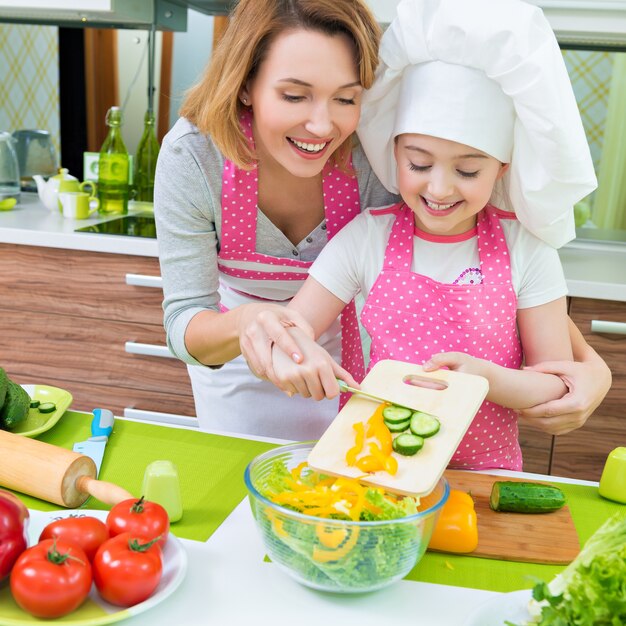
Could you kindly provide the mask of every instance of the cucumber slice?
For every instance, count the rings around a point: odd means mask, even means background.
[[[385,421],[393,423],[397,423],[405,421],[410,419],[412,412],[410,409],[398,406],[393,405],[383,409],[383,417]]]
[[[414,455],[423,447],[424,443],[423,437],[408,433],[398,435],[393,441],[392,446],[397,453],[406,456],[410,456]]]
[[[55,411],[56,409],[56,405],[52,402],[45,402],[40,404],[38,408],[39,412],[44,413],[50,413]]]
[[[40,403],[40,401],[38,400],[32,400],[30,403],[30,408],[35,408],[39,407]]]
[[[383,421],[385,425],[386,425],[390,432],[394,433],[398,433],[406,431],[409,427],[410,423],[410,419],[400,422],[391,422],[385,419]]]
[[[440,429],[440,421],[434,416],[423,412],[417,411],[412,414],[410,421],[410,430],[415,435],[426,438],[435,435]]]

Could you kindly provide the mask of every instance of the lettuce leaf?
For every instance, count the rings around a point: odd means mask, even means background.
[[[539,603],[540,615],[530,623],[542,626],[623,626],[626,622],[626,514],[617,512],[611,517],[590,537],[577,557],[558,575],[548,584],[541,582],[533,588],[533,600]]]

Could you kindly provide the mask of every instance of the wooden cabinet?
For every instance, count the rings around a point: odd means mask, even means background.
[[[0,315],[0,364],[16,382],[48,384],[68,389],[74,397],[72,409],[89,411],[98,405],[109,408],[119,416],[129,409],[192,417],[195,411],[191,388],[185,364],[170,356],[165,346],[165,335],[162,324],[162,289],[127,284],[127,276],[144,277],[136,282],[154,283],[159,274],[158,259],[154,258],[19,245],[1,244]],[[133,350],[149,354],[135,354]]]
[[[581,298],[572,298],[570,304],[570,316],[581,331],[587,341],[605,360],[612,372],[612,387],[602,403],[581,429],[555,438],[554,453],[550,470],[550,474],[590,480],[599,480],[607,456],[612,449],[619,446],[626,446],[626,302],[619,302]]]
[[[525,471],[577,478],[587,480],[599,480],[607,456],[613,448],[626,445],[626,302],[620,302],[576,297],[570,299],[569,312],[572,319],[584,335],[585,339],[605,360],[612,372],[613,381],[611,389],[602,403],[588,420],[584,427],[568,434],[555,437],[528,426],[520,425],[520,442],[523,454]]]

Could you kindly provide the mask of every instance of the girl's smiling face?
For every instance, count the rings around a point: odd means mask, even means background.
[[[398,176],[397,183],[402,198],[414,213],[416,226],[427,233],[441,235],[459,235],[469,230],[476,224],[476,216],[489,201],[496,181],[503,176],[508,166],[483,152],[460,143],[422,134],[404,134],[397,137],[395,147]]]
[[[355,130],[359,120],[362,89],[352,43],[346,35],[340,34],[331,36],[317,31],[299,29],[281,33],[270,46],[267,56],[262,62],[256,75],[242,92],[241,96],[252,108],[254,115],[254,136],[260,165],[279,166],[294,176],[311,177],[319,174],[332,154]]]

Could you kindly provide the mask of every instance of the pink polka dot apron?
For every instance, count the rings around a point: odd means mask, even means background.
[[[219,370],[190,366],[189,370],[201,429],[240,432],[292,439],[318,438],[337,413],[338,405],[336,400],[315,401],[297,396],[289,398],[272,385],[253,376],[241,356]],[[247,302],[269,301],[286,304],[307,278],[311,263],[298,259],[277,257],[256,252],[256,239],[258,208],[258,170],[241,170],[225,159],[222,180],[222,230],[219,243],[218,264],[220,280],[221,309],[226,310]],[[357,178],[343,173],[335,166],[327,164],[323,173],[323,187],[326,231],[329,239],[360,212],[360,199]],[[319,341],[335,356],[347,356],[343,365],[359,380],[364,376],[364,366],[355,305],[351,303],[341,316],[341,339],[338,338],[338,327]],[[242,118],[242,128],[253,146],[252,117],[248,112]]]
[[[434,354],[451,351],[463,352],[517,370],[522,362],[522,352],[516,328],[517,299],[512,285],[508,248],[495,210],[488,206],[479,214],[477,222],[478,249],[482,283],[469,285],[445,284],[411,271],[413,252],[414,220],[411,209],[402,203],[396,206],[396,216],[385,253],[383,268],[367,297],[360,319],[372,339],[370,367],[379,360],[392,359],[414,363],[422,363]],[[452,458],[450,467],[469,469],[503,468],[521,471],[522,459],[518,439],[517,417],[513,411],[485,400]]]

